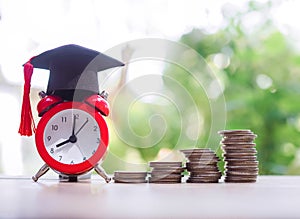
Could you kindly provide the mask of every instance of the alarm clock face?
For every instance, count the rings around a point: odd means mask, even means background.
[[[90,158],[96,151],[99,145],[100,141],[100,130],[98,125],[95,119],[91,115],[84,111],[77,109],[66,109],[54,115],[48,122],[45,128],[44,135],[44,143],[47,151],[52,158],[62,163],[67,164],[76,164],[81,163]],[[74,133],[72,133],[74,129]]]
[[[67,174],[78,174],[83,173],[93,168],[102,157],[107,149],[108,139],[108,133],[106,124],[101,115],[89,106],[82,103],[66,102],[58,105],[53,108],[43,116],[38,125],[36,135],[36,141],[38,152],[46,163],[55,170]]]

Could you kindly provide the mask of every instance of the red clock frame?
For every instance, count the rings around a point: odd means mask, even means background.
[[[78,102],[64,102],[55,106],[45,113],[39,122],[36,131],[35,139],[38,152],[47,165],[58,172],[70,175],[77,175],[82,174],[90,170],[95,167],[95,166],[101,159],[106,153],[109,140],[108,128],[106,123],[99,111],[92,107],[84,103]],[[68,109],[77,109],[82,110],[88,113],[93,117],[94,117],[99,126],[100,130],[100,138],[101,140],[97,149],[93,156],[87,160],[81,163],[75,164],[64,164],[56,160],[50,156],[46,149],[44,142],[44,131],[47,124],[52,117],[57,113],[61,111]]]

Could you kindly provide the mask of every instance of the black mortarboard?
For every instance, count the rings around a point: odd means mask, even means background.
[[[80,101],[93,94],[99,94],[99,89],[97,72],[107,69],[124,65],[123,63],[97,51],[73,44],[70,44],[46,51],[37,56],[31,58],[24,66],[24,74],[25,80],[23,100],[21,119],[21,125],[24,120],[32,117],[29,98],[31,75],[32,77],[33,68],[37,68],[50,70],[50,74],[46,93],[49,95],[55,95],[60,97],[65,100],[75,100]],[[19,131],[22,135],[23,131],[20,125]]]
[[[34,68],[46,69],[50,70],[50,75],[46,94],[55,94],[62,97],[64,99],[73,100],[81,97],[75,97],[79,91],[87,91],[87,93],[99,93],[99,89],[97,72],[114,67],[125,65],[119,61],[97,51],[76,45],[71,44],[60,47],[44,52],[30,60]],[[72,91],[76,90],[75,96],[72,95]]]

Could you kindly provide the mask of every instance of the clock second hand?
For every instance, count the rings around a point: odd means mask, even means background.
[[[56,145],[57,148],[62,146],[66,144],[71,142],[72,143],[76,143],[77,139],[77,135],[84,127],[88,122],[89,121],[87,117],[86,121],[83,124],[74,135],[75,129],[75,122],[76,118],[74,114],[73,124],[72,131],[72,135],[69,137],[70,138]]]
[[[76,137],[77,135],[84,127],[88,122],[88,120],[89,122],[88,117],[85,122],[83,124],[75,134]]]

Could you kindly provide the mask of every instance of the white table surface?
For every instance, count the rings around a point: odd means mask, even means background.
[[[129,218],[246,218],[300,218],[300,176],[260,176],[257,183],[235,184],[222,182],[215,184],[190,184],[186,183],[176,184],[119,184],[111,183],[107,184],[99,177],[76,183],[64,183],[54,179],[46,179],[42,178],[36,183],[32,181],[30,177],[11,178],[2,176],[0,180],[0,218],[120,218],[124,219]]]

